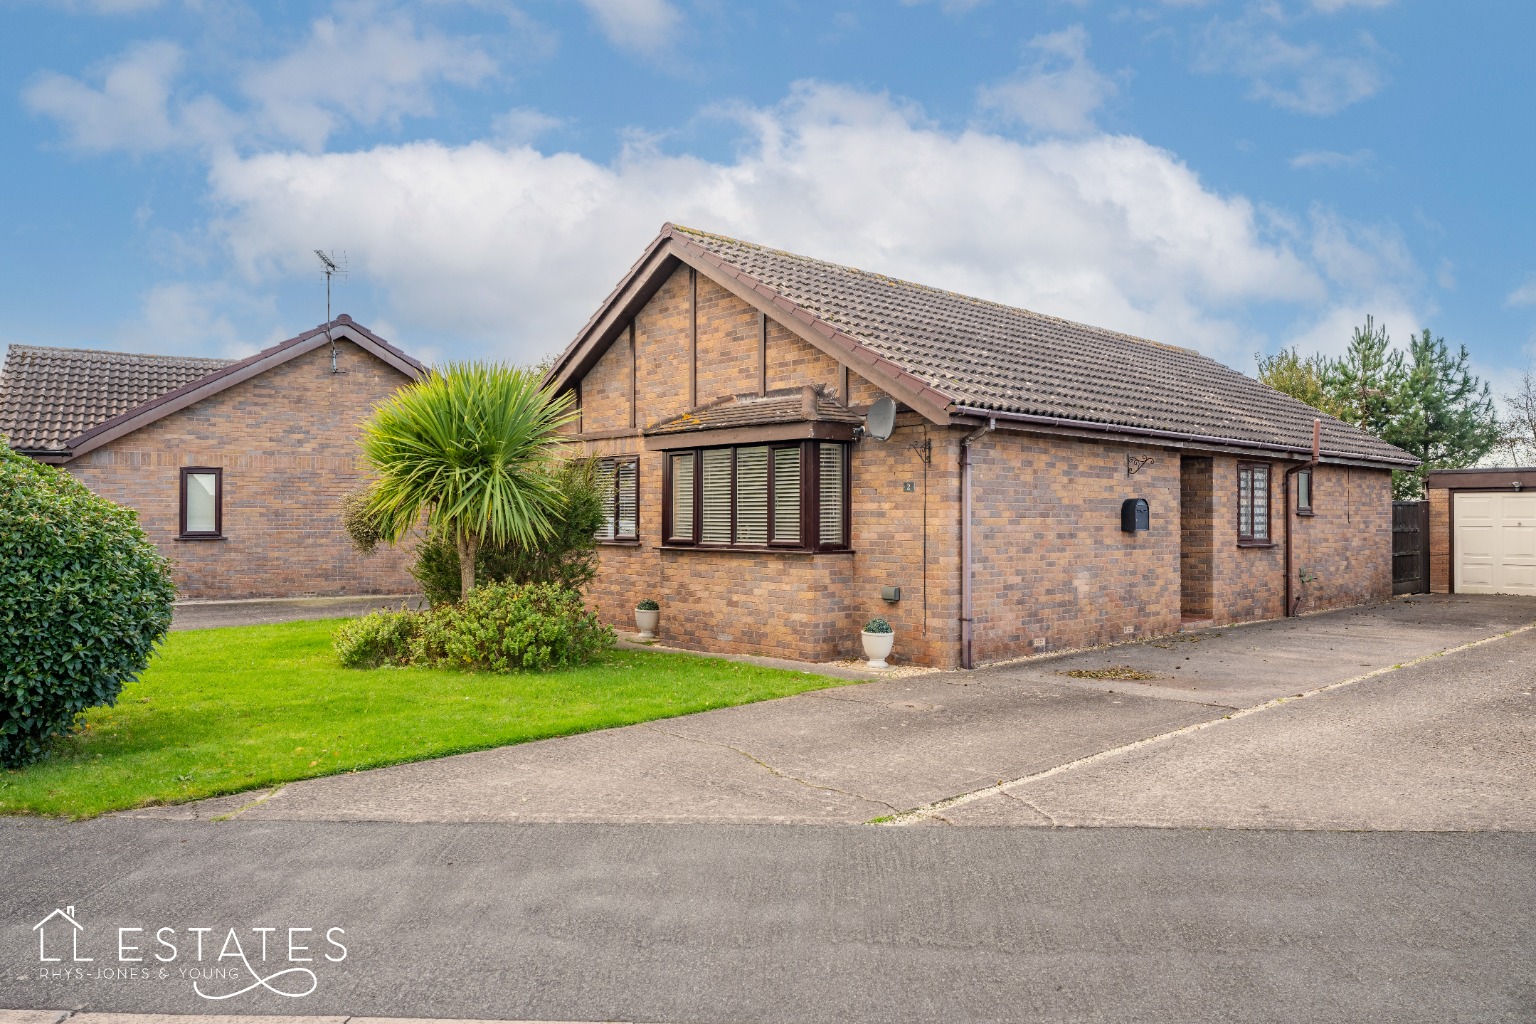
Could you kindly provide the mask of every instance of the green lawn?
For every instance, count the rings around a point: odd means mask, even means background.
[[[678,654],[614,650],[593,667],[540,674],[497,675],[413,668],[342,669],[329,648],[338,620],[172,633],[139,682],[127,686],[115,707],[90,710],[80,733],[62,741],[56,753],[38,764],[16,771],[0,771],[0,812],[86,817],[114,810],[221,795],[297,780],[628,724],[771,698],[841,684],[837,679]]]

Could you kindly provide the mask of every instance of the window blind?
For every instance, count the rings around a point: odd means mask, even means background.
[[[773,541],[783,543],[799,543],[801,539],[801,470],[800,448],[774,448],[773,455]]]
[[[769,504],[768,485],[768,470],[769,448],[761,446],[736,449],[736,529],[734,543],[742,545],[766,545],[768,541]]]
[[[820,544],[828,546],[842,546],[847,543],[844,519],[844,446],[835,444],[819,444],[818,448],[819,468],[819,530]]]
[[[672,484],[671,503],[671,540],[694,541],[694,523],[695,455],[690,452],[685,454],[671,456],[671,480]]]
[[[615,538],[630,539],[637,539],[638,495],[638,459],[625,459],[617,463],[615,485],[615,503],[616,509],[614,534]]]
[[[596,484],[599,492],[602,496],[602,506],[603,522],[594,535],[599,539],[610,539],[614,538],[615,514],[615,493],[614,489],[615,467],[612,459],[599,459],[596,469]]]
[[[700,541],[706,544],[731,544],[732,478],[733,451],[729,449],[708,449],[701,453],[702,468],[701,472],[702,522]]]

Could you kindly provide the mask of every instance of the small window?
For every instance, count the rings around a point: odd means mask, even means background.
[[[1238,539],[1240,543],[1267,544],[1270,540],[1269,491],[1270,469],[1268,463],[1238,463]]]
[[[800,550],[828,550],[848,547],[848,471],[847,446],[840,443],[792,442],[713,448],[671,453],[667,456],[663,523],[668,544],[761,549],[775,547]]]
[[[222,537],[222,469],[209,467],[183,467],[180,474],[180,536],[184,539],[214,539]]]
[[[1311,468],[1299,470],[1295,475],[1296,493],[1296,510],[1299,515],[1313,515],[1313,472]]]
[[[638,540],[638,457],[602,457],[597,464],[597,483],[603,498],[603,523],[595,535],[599,540],[620,541]]]

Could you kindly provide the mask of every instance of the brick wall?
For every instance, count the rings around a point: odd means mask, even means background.
[[[1286,463],[1271,463],[1272,513],[1272,547],[1240,547],[1236,540],[1237,500],[1237,458],[1217,455],[1213,461],[1215,526],[1214,619],[1217,624],[1275,618],[1284,616],[1284,532],[1288,524],[1295,532],[1293,551],[1293,597],[1302,594],[1302,613],[1390,598],[1391,592],[1391,484],[1389,471],[1324,465],[1314,468],[1313,517],[1294,515],[1294,492],[1286,496],[1283,481]],[[1318,579],[1304,587],[1296,577],[1305,568]]]
[[[997,431],[975,442],[973,457],[973,658],[976,663],[1047,651],[1113,642],[1134,636],[1177,630],[1180,620],[1180,469],[1178,455],[1140,446],[1098,443]],[[1150,531],[1127,533],[1121,531],[1121,504],[1126,498],[1145,498],[1150,506]],[[1153,456],[1133,477],[1127,473],[1127,454]]]
[[[1300,613],[1388,599],[1392,594],[1392,500],[1390,471],[1323,465],[1313,469],[1313,517],[1291,515],[1293,542],[1293,572],[1309,571],[1318,580],[1301,586]]]
[[[337,343],[340,374],[331,374],[329,348],[317,349],[91,451],[63,467],[100,495],[138,510],[141,525],[158,548],[175,562],[175,577],[180,598],[240,598],[305,595],[398,594],[418,589],[408,572],[409,551],[381,549],[367,558],[356,553],[342,528],[336,506],[341,496],[364,481],[358,466],[357,427],[374,406],[407,380],[402,374],[344,340]],[[223,467],[223,541],[177,541],[181,466]]]
[[[1427,492],[1429,504],[1430,588],[1431,593],[1450,593],[1452,580],[1451,561],[1452,532],[1451,519],[1452,491],[1442,487],[1430,487]]]

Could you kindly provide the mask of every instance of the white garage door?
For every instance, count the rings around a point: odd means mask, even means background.
[[[1477,493],[1454,493],[1453,513],[1455,526],[1455,590],[1462,593],[1536,595],[1536,493],[1503,492]]]

